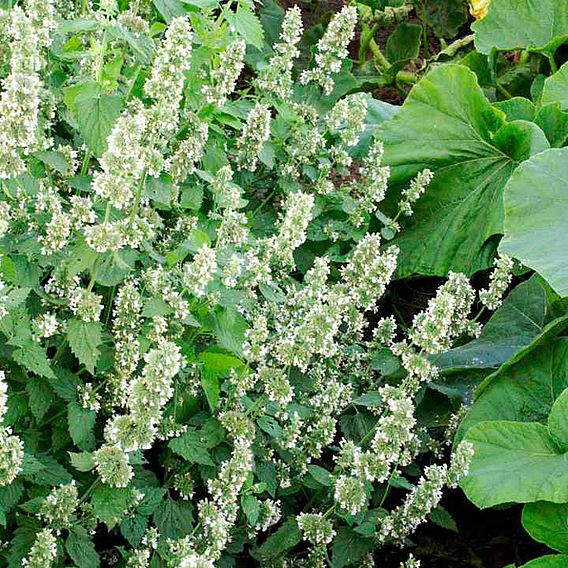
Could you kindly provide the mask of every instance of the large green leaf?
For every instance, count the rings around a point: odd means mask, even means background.
[[[437,359],[436,364],[440,369],[479,368],[495,367],[506,361],[523,347],[529,345],[538,334],[543,331],[546,312],[546,292],[535,276],[529,280],[520,284],[508,295],[503,304],[493,315],[485,325],[480,337],[462,346],[452,349]]]
[[[561,504],[545,502],[537,502],[525,505],[522,516],[522,522],[523,526],[534,540],[544,543],[549,547],[560,552],[568,553],[568,504],[565,503]]]
[[[526,265],[540,273],[561,296],[568,296],[568,249],[565,244],[568,240],[568,220],[564,214],[568,206],[568,148],[558,149],[554,148],[536,155],[521,165],[514,173],[505,190],[505,236],[500,246],[501,251],[517,258]]]
[[[475,43],[478,51],[488,54],[494,48],[503,50],[526,49],[530,51],[545,51],[552,53],[563,43],[568,39],[568,13],[565,0],[492,0],[486,17],[475,22],[471,27],[475,32]]]
[[[472,272],[487,265],[491,259],[480,256],[483,246],[490,237],[502,232],[502,189],[519,161],[548,146],[544,135],[534,123],[519,121],[505,125],[503,113],[492,106],[477,83],[475,74],[463,66],[447,65],[435,69],[413,88],[399,113],[392,119],[379,127],[378,136],[385,144],[385,160],[392,168],[391,182],[399,189],[406,186],[417,173],[427,167],[436,173],[424,196],[417,202],[414,215],[403,223],[404,229],[394,242],[401,248],[399,276],[407,276],[413,273],[444,275],[450,270]],[[397,197],[391,194],[390,201],[391,213],[395,209]]]
[[[480,394],[460,427],[459,439],[468,429],[481,422],[491,420],[508,420],[522,422],[544,422],[557,398],[568,386],[568,341],[564,339],[556,339],[534,349],[530,354],[514,364],[503,368],[494,375],[491,381]]]
[[[568,110],[568,63],[566,63],[555,73],[546,79],[542,94],[541,102],[543,105],[551,103],[559,102],[562,110]]]
[[[536,423],[523,423],[499,421],[477,423],[465,436],[473,445],[474,453],[469,474],[462,480],[461,485],[469,499],[481,509],[504,503],[517,502],[525,503],[545,500],[558,503],[568,502],[568,455],[559,451],[546,426]]]

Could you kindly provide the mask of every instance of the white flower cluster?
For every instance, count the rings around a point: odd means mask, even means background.
[[[192,117],[188,128],[191,133],[188,137],[182,140],[167,161],[166,168],[176,182],[183,182],[191,174],[195,172],[197,162],[202,158],[208,138],[209,132],[208,124],[200,120],[196,117]]]
[[[179,121],[179,107],[183,92],[185,73],[190,68],[193,36],[188,18],[179,17],[173,19],[166,31],[153,67],[151,76],[144,85],[145,94],[155,102],[147,108],[139,103],[133,103],[116,122],[108,139],[108,148],[100,160],[102,170],[95,173],[93,180],[93,189],[96,194],[106,200],[108,205],[120,210],[134,208],[133,214],[138,206],[146,174],[157,176],[168,166],[161,152],[177,128]],[[142,239],[139,235],[132,237],[134,216],[122,224],[109,223],[108,208],[104,223],[86,229],[86,236],[89,246],[98,252],[115,251],[127,244],[135,244]]]
[[[12,431],[10,427],[0,425],[0,487],[11,484],[18,474],[22,471],[22,467],[24,455],[23,443],[18,436],[12,435]],[[4,370],[0,370],[0,424],[3,423],[8,409],[7,404],[8,400],[7,393],[7,383]]]
[[[39,515],[45,522],[55,527],[60,528],[69,527],[79,504],[78,496],[78,492],[74,479],[70,484],[62,485],[53,489],[50,493],[43,501],[40,508]]]
[[[4,89],[0,98],[0,178],[9,178],[16,177],[25,171],[25,167],[22,157],[47,146],[40,123],[42,93],[43,89],[39,75],[44,63],[42,52],[48,45],[50,31],[56,27],[53,5],[50,0],[34,0],[28,2],[25,11],[19,6],[14,6],[10,11],[8,24],[5,30],[9,43],[10,54],[9,74],[3,81]]]
[[[502,298],[512,280],[513,260],[504,255],[495,259],[495,268],[491,275],[488,289],[479,290],[479,301],[486,307],[491,310],[495,310],[501,306]]]
[[[325,33],[317,45],[316,64],[313,69],[304,71],[301,76],[301,82],[305,84],[313,81],[319,84],[323,89],[325,94],[330,94],[334,87],[334,81],[332,76],[340,71],[343,61],[348,55],[347,47],[353,38],[357,19],[357,10],[355,6],[345,6],[340,13],[333,17]]]
[[[444,486],[456,487],[458,482],[463,476],[467,475],[473,454],[473,446],[468,442],[461,442],[455,451],[450,469],[445,465],[434,465],[426,467],[424,475],[408,495],[402,505],[393,510],[389,515],[380,519],[377,534],[378,541],[382,543],[387,542],[402,543],[405,537],[416,529],[439,503],[441,499]]]
[[[224,104],[228,96],[234,91],[238,79],[244,66],[244,60],[246,49],[246,45],[245,41],[241,39],[237,39],[228,45],[225,50],[220,54],[218,65],[210,72],[210,84],[203,86],[203,92],[208,103],[220,106]]]
[[[270,134],[270,127],[271,113],[269,107],[258,102],[249,113],[241,134],[237,141],[237,161],[240,168],[255,171],[257,164],[259,155]]]
[[[149,449],[158,433],[158,427],[162,419],[163,408],[173,394],[172,380],[181,369],[181,356],[179,347],[171,341],[161,340],[156,347],[147,352],[144,356],[145,364],[140,375],[134,377],[126,387],[127,391],[125,403],[127,414],[114,414],[108,421],[104,431],[106,443],[92,454],[102,482],[114,487],[126,487],[134,474],[129,462],[128,454],[140,449]]]
[[[286,101],[292,93],[292,72],[294,60],[300,55],[297,47],[303,32],[303,27],[300,9],[295,5],[286,11],[282,24],[279,42],[274,45],[275,54],[271,58],[267,65],[259,74],[256,84],[258,89]]]
[[[427,310],[415,316],[409,338],[415,345],[430,354],[439,353],[450,348],[452,340],[463,333],[471,331],[471,325],[467,318],[471,310],[475,297],[475,293],[468,280],[463,274],[450,272],[448,279],[438,290],[436,297],[430,300]]]
[[[427,187],[433,179],[434,175],[428,168],[416,174],[418,175],[410,182],[409,187],[403,190],[402,194],[402,198],[399,202],[399,208],[402,213],[407,216],[411,216],[413,213],[413,205],[425,191]]]
[[[26,558],[22,559],[22,565],[27,568],[49,568],[54,565],[54,563],[57,557],[57,539],[52,529],[45,528],[38,532],[34,542]]]
[[[315,545],[328,545],[332,540],[336,533],[331,522],[324,517],[322,513],[302,513],[296,517],[296,519],[298,526],[302,532],[304,539]]]

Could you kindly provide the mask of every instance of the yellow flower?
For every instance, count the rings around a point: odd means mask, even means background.
[[[487,14],[489,6],[491,0],[469,0],[470,6],[470,12],[472,16],[476,19],[483,19]]]

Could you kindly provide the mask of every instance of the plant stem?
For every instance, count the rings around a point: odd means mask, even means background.
[[[555,58],[553,53],[546,53],[546,55],[550,64],[551,71],[553,74],[557,72],[558,71],[558,67],[556,63]]]
[[[390,62],[389,62],[380,49],[373,37],[371,37],[368,45],[375,60],[375,62],[380,69],[384,71],[390,68],[391,66]]]

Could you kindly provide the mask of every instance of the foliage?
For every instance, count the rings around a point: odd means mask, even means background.
[[[416,526],[428,519],[449,531],[460,527],[440,504],[443,488],[460,486],[479,508],[522,502],[525,531],[558,553],[531,560],[526,566],[562,566],[566,558],[568,367],[564,205],[568,119],[565,11],[561,0],[544,1],[536,18],[533,1],[515,0],[470,1],[474,23],[469,34],[465,0],[354,2],[305,31],[301,9],[282,10],[274,1],[162,0],[97,4],[30,0],[5,7],[0,22],[6,41],[0,59],[4,86],[0,98],[0,484],[1,566],[204,566],[370,566],[391,545],[408,545]],[[400,303],[400,288],[418,281],[428,285],[426,301]],[[399,107],[379,100],[393,86],[403,102]],[[419,561],[407,553],[403,567],[414,568]]]

